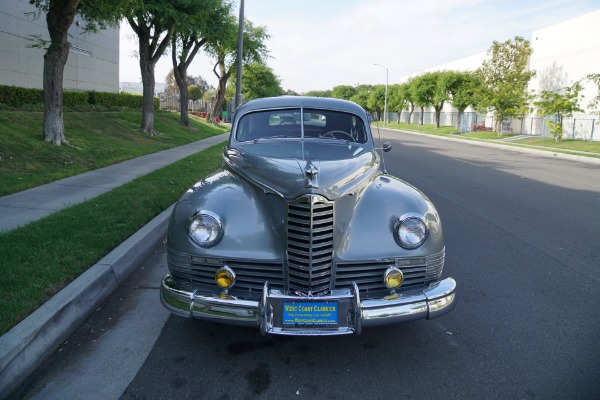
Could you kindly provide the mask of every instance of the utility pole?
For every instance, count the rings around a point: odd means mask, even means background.
[[[242,72],[243,64],[242,66],[243,54],[243,43],[244,21],[244,0],[240,0],[239,22],[238,35],[238,45],[237,68],[236,90],[235,107],[235,111],[243,103],[242,92]]]

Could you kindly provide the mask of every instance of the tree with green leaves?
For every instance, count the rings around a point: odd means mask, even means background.
[[[424,117],[424,108],[430,106],[434,107],[435,111],[435,124],[439,129],[441,110],[443,107],[445,101],[449,100],[450,96],[449,91],[445,84],[445,80],[442,79],[445,72],[438,71],[421,74],[415,78],[411,85],[411,95],[413,96],[415,104],[421,108],[420,125],[423,125]]]
[[[196,101],[202,98],[202,94],[201,89],[197,86],[196,86],[191,85],[187,87],[188,97],[191,101]]]
[[[227,83],[233,72],[237,58],[237,47],[238,25],[236,19],[233,15],[229,15],[221,36],[213,38],[206,43],[204,48],[216,61],[213,68],[214,73],[218,79],[218,85],[216,89],[215,96],[211,108],[207,117],[212,123],[216,123],[216,119],[221,113],[225,99],[225,94],[227,87]],[[242,57],[243,63],[252,62],[264,62],[268,55],[268,51],[265,42],[269,37],[265,27],[261,26],[254,26],[251,21],[245,19],[244,24]]]
[[[489,59],[485,60],[480,68],[476,71],[482,83],[481,98],[479,108],[485,111],[493,111],[496,116],[496,131],[501,135],[501,123],[505,117],[523,117],[529,110],[529,106],[532,96],[527,90],[529,82],[536,72],[528,69],[529,58],[533,51],[529,41],[517,36],[513,39],[502,43],[494,41],[488,52]]]
[[[364,109],[369,112],[375,111],[371,108],[369,101],[370,96],[372,91],[375,89],[375,85],[369,85],[363,84],[355,86],[356,92],[349,100],[358,104]]]
[[[376,113],[377,115],[377,119],[381,121],[382,117],[385,121],[385,117],[383,113],[385,101],[385,85],[376,85],[369,93],[368,97],[367,102],[368,109]]]
[[[450,92],[452,105],[458,110],[458,116],[456,124],[456,129],[460,131],[461,127],[461,123],[464,112],[469,106],[476,108],[480,100],[479,96],[481,85],[478,75],[470,71],[450,71],[444,76],[447,81],[446,84]]]
[[[398,91],[400,97],[406,100],[406,106],[405,106],[408,110],[407,123],[411,125],[412,116],[414,112],[415,104],[413,93],[411,89],[412,83],[413,85],[414,78],[410,77],[405,83],[400,84]],[[399,119],[400,121],[400,114]]]
[[[280,81],[271,68],[264,64],[255,62],[253,63],[249,63],[243,66],[242,77],[242,92],[244,100],[250,100],[259,98],[281,96],[284,92]]]
[[[404,97],[404,93],[401,89],[401,84],[393,84],[389,86],[388,95],[388,109],[392,111],[396,111],[398,114],[398,121],[399,123],[402,111],[408,106],[408,100]]]
[[[444,103],[451,99],[452,82],[452,73],[448,71],[438,71],[434,72],[430,72],[431,79],[436,81],[436,84],[432,99],[432,104],[435,111],[435,123],[436,129],[440,127],[441,112],[444,106]]]
[[[333,96],[332,95],[331,90],[313,90],[305,93],[304,94],[305,96],[318,97],[325,97],[325,98]]]
[[[357,91],[355,87],[347,85],[338,85],[340,86],[335,86],[331,91],[331,97],[339,99],[349,100],[351,97],[355,95]]]
[[[95,32],[110,25],[116,25],[119,19],[119,13],[115,12],[114,5],[119,1],[94,0],[29,0],[31,4],[37,8],[38,12],[33,14],[36,18],[45,12],[50,41],[41,40],[36,46],[45,48],[43,75],[44,105],[44,112],[43,135],[45,141],[58,146],[67,142],[64,132],[63,107],[63,87],[64,69],[71,46],[68,40],[68,32],[77,13],[86,21],[85,32]]]
[[[576,82],[572,85],[564,88],[558,91],[542,91],[539,96],[539,99],[534,103],[543,117],[551,116],[555,116],[556,120],[545,120],[557,143],[562,140],[563,132],[563,117],[572,117],[573,113],[578,112],[583,112],[579,105],[580,95],[582,88],[581,82]]]
[[[586,79],[592,82],[596,87],[597,91],[596,96],[592,98],[587,107],[600,119],[600,73],[595,74],[590,74],[586,76]]]
[[[227,18],[231,12],[231,4],[222,0],[199,0],[187,2],[181,11],[181,15],[178,19],[171,40],[171,49],[174,77],[180,96],[180,125],[190,126],[188,111],[188,93],[187,88],[189,84],[187,77],[187,71],[196,54],[205,43],[218,37],[227,30]]]

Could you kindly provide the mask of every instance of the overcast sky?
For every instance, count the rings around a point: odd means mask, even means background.
[[[600,2],[596,0],[423,0],[414,1],[392,0],[245,0],[245,17],[257,25],[266,26],[271,38],[266,42],[271,55],[268,64],[280,79],[283,87],[301,93],[311,90],[326,90],[338,85],[385,84],[386,71],[373,63],[387,66],[390,84],[398,82],[404,76],[479,53],[487,51],[494,40],[504,41],[518,35],[530,40],[533,31],[600,9]],[[120,58],[120,81],[133,82],[141,81],[138,62],[134,55],[138,42],[126,22],[121,25]],[[187,72],[191,75],[199,75],[216,87],[217,79],[212,70],[214,61],[201,51]],[[167,74],[172,67],[170,56],[163,56],[156,68],[156,82],[164,82]],[[236,15],[240,10],[236,4]]]

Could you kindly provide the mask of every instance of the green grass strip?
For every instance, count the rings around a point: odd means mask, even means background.
[[[64,114],[65,136],[70,144],[61,146],[54,146],[43,141],[43,113],[16,111],[12,112],[1,111],[0,116],[0,196],[13,193],[116,163],[203,139],[225,132],[227,128],[215,126],[204,122],[199,118],[191,117],[192,128],[179,125],[179,113],[163,112],[155,112],[155,127],[162,135],[150,136],[138,130],[141,118],[140,112],[72,112]]]
[[[449,126],[442,126],[439,128],[437,128],[433,125],[427,125],[419,126],[418,123],[407,124],[407,123],[388,122],[385,127],[382,122],[377,122],[379,128],[387,128],[394,129],[411,131],[416,132],[424,133],[432,135],[448,135],[457,131],[455,127]],[[376,126],[376,122],[373,122],[372,127]]]
[[[5,333],[74,279],[177,200],[187,188],[220,166],[223,144],[219,144],[140,178],[93,199],[58,212],[36,222],[15,230],[0,234],[0,335]]]
[[[433,125],[418,126],[417,124],[412,124],[389,122],[386,127],[392,129],[421,133],[438,136],[445,136],[459,139],[474,140],[486,142],[492,142],[509,146],[534,148],[534,149],[552,152],[559,152],[567,154],[583,156],[594,158],[600,157],[600,141],[592,141],[564,139],[560,142],[556,142],[554,138],[544,137],[536,137],[514,138],[517,134],[505,133],[501,136],[494,132],[482,131],[477,131],[464,134],[456,134],[456,127],[444,126],[436,129]],[[378,127],[383,128],[382,122]],[[372,125],[373,131],[377,133]],[[515,138],[509,141],[504,139],[509,139]]]

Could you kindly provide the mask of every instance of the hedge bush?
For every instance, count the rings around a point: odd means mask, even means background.
[[[43,90],[37,89],[24,88],[13,86],[0,85],[0,103],[13,107],[17,107],[25,105],[44,103]]]
[[[79,105],[87,104],[89,96],[87,92],[71,91],[63,91],[63,107],[75,107]]]
[[[97,109],[101,110],[130,109],[142,109],[143,96],[139,95],[124,93],[85,91],[63,91],[63,104],[66,109],[83,109],[90,110]],[[0,85],[0,109],[38,109],[41,104],[43,109],[44,98],[42,89],[25,88],[14,86]],[[158,110],[160,106],[159,98],[154,97],[154,109]]]
[[[89,94],[89,104],[108,107],[120,107],[141,108],[142,106],[143,96],[139,95],[124,93],[118,93],[102,92],[90,91]]]

